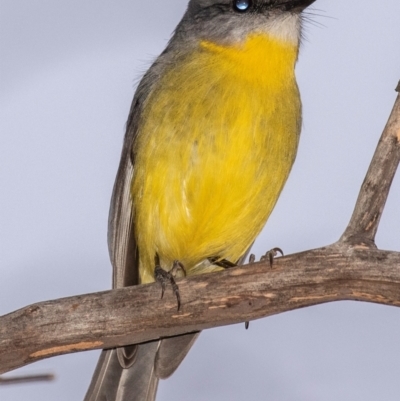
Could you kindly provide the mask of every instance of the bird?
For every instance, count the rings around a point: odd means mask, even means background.
[[[277,201],[290,172],[296,156],[302,123],[301,101],[295,75],[295,68],[301,43],[304,12],[315,0],[190,0],[185,13],[164,50],[155,60],[138,84],[128,117],[121,157],[112,195],[109,218],[108,244],[113,270],[113,288],[149,283],[170,281],[180,296],[173,276],[182,275],[182,269],[188,275],[203,274],[223,269],[225,264],[234,265],[242,263],[254,241],[264,226]],[[102,351],[84,401],[155,401],[159,379],[168,378],[177,368],[197,338],[198,332],[180,336]]]

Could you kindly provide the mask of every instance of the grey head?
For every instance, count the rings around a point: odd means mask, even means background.
[[[237,43],[243,40],[251,33],[268,33],[298,45],[301,34],[301,12],[316,0],[190,0],[186,13],[177,28],[170,44],[174,46],[182,46],[192,45],[193,41],[208,40],[219,44],[226,45]]]

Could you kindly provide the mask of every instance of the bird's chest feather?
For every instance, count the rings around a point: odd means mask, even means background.
[[[135,172],[132,184],[132,194],[135,211],[135,226],[141,264],[142,281],[150,281],[155,251],[166,266],[176,259],[181,260],[189,270],[206,257],[217,256],[235,261],[246,251],[264,225],[279,195],[294,160],[300,128],[300,101],[294,75],[294,66],[298,49],[263,36],[255,36],[239,47],[222,47],[209,42],[201,42],[199,48],[165,73],[153,90],[146,102],[135,146]]]

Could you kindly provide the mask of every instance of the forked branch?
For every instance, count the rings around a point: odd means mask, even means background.
[[[400,95],[398,95],[392,111],[382,135],[380,139],[376,150],[363,183],[349,224],[341,238],[341,240],[349,243],[370,245],[374,244],[375,237],[379,223],[394,176],[400,160]],[[395,91],[400,92],[400,81]]]
[[[176,300],[171,291],[167,291],[164,299],[160,301],[160,286],[156,283],[54,300],[31,305],[0,318],[0,374],[47,357],[98,348],[108,348],[141,342],[259,318],[298,308],[339,300],[358,300],[400,306],[400,253],[377,250],[374,241],[379,222],[400,157],[400,96],[397,97],[393,110],[381,138],[360,192],[352,218],[340,240],[333,245],[276,259],[272,270],[268,263],[255,263],[221,272],[192,277],[178,281],[182,302],[181,311],[177,311]]]

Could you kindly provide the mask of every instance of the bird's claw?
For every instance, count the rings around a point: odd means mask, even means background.
[[[275,247],[270,250],[263,255],[260,260],[262,262],[268,260],[269,260],[270,266],[272,269],[274,258],[279,254],[281,254],[281,256],[284,256],[284,254],[282,250],[278,247]]]
[[[176,284],[175,277],[178,270],[182,270],[186,277],[186,271],[182,263],[176,260],[173,262],[173,266],[171,270],[167,271],[162,268],[160,264],[160,260],[158,254],[156,254],[155,259],[155,268],[154,273],[155,281],[160,283],[161,287],[161,299],[163,298],[167,283],[171,284],[172,290],[176,297],[177,301],[177,310],[180,311],[181,301],[180,294],[178,285]]]

